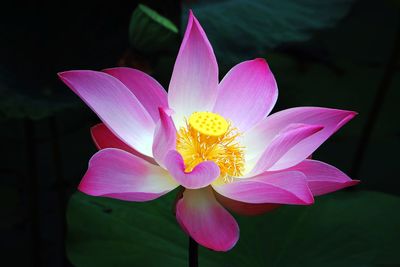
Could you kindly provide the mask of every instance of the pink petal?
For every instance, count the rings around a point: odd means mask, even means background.
[[[188,118],[194,111],[210,111],[214,105],[217,93],[218,79],[218,68],[215,56],[212,48],[207,38],[205,33],[200,24],[191,11],[190,11],[188,23],[184,37],[176,60],[169,87],[168,96],[169,106],[176,112],[173,116],[175,124],[178,129],[184,125],[184,117]]]
[[[105,124],[101,123],[99,123],[91,128],[91,135],[94,142],[96,146],[99,150],[107,148],[117,148],[128,152],[134,155],[142,158],[149,162],[154,164],[156,163],[153,158],[148,157],[144,155],[143,155],[126,144],[115,135],[107,128]]]
[[[114,68],[102,70],[105,72],[113,76],[118,79],[132,92],[147,111],[151,116],[156,123],[159,119],[159,114],[158,107],[168,108],[168,104],[167,93],[159,83],[153,78],[147,74],[141,71],[135,69],[123,67]]]
[[[312,193],[308,187],[306,178],[303,173],[296,171],[284,171],[271,173],[266,172],[248,179],[235,179],[233,182],[221,185],[213,185],[214,190],[226,197],[235,200],[243,202],[256,204],[263,203],[290,204],[303,205],[309,205],[314,202]]]
[[[164,160],[167,153],[171,150],[175,150],[176,146],[176,131],[175,126],[171,118],[163,108],[159,108],[159,115],[160,119],[157,125],[155,132],[153,146],[153,155],[157,162],[162,166],[164,166]]]
[[[85,71],[70,71],[59,73],[59,77],[93,110],[112,132],[127,144],[144,155],[152,156],[152,141],[155,125],[151,117],[136,98],[122,82],[112,76],[102,72],[83,70]]]
[[[245,133],[243,140],[243,144],[246,148],[246,160],[251,161],[255,160],[260,157],[267,147],[281,130],[293,123],[300,123],[312,125],[319,125],[325,128],[300,142],[287,152],[270,170],[279,170],[294,166],[309,156],[327,139],[342,126],[356,115],[354,111],[349,111],[325,108],[317,107],[298,107],[278,112],[269,116],[252,129]]]
[[[258,58],[258,59],[242,62],[231,69],[226,75],[219,85],[217,99],[214,108],[214,112],[218,113],[226,118],[230,119],[234,123],[232,124],[243,132],[253,126],[263,118],[268,115],[274,106],[277,99],[278,93],[276,82],[273,75],[264,59]]]
[[[89,195],[107,197],[130,201],[145,201],[152,200],[167,193],[177,187],[178,185],[168,174],[165,170],[125,151],[113,148],[98,151],[91,159],[89,163],[89,167],[79,186],[79,190]]]
[[[229,210],[236,213],[237,214],[247,216],[254,216],[263,214],[274,210],[281,206],[280,204],[272,204],[268,203],[262,204],[254,204],[237,201],[223,196],[215,192],[215,196],[219,203]]]
[[[316,125],[311,125],[296,123],[289,125],[285,128],[278,134],[274,138],[263,153],[257,162],[255,166],[251,171],[251,175],[255,175],[263,172],[269,169],[287,153],[291,149],[300,142],[305,139],[322,130],[323,127]]]
[[[304,160],[304,161],[289,169],[292,170],[299,171],[306,175],[307,179],[308,185],[312,192],[316,196],[321,195],[329,193],[351,186],[358,184],[361,181],[357,180],[353,180],[344,173],[335,167],[323,162],[312,160]]]
[[[176,150],[172,150],[167,153],[164,162],[165,166],[178,183],[186,188],[191,189],[195,189],[205,187],[215,180],[220,174],[219,167],[212,161],[205,161],[200,163],[190,172],[185,172],[185,165],[182,157]]]
[[[239,228],[234,218],[216,201],[211,188],[207,187],[202,189],[194,190],[185,190],[183,194],[183,198],[178,201],[176,207],[176,216],[177,220],[186,233],[187,233],[198,243],[203,246],[216,251],[228,251],[235,245],[239,237]]]

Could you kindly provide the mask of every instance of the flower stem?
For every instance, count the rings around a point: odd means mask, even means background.
[[[190,237],[189,238],[189,267],[198,267],[198,243]]]
[[[34,121],[30,119],[25,119],[24,124],[26,139],[27,172],[27,184],[29,212],[31,239],[31,266],[37,267],[41,266],[41,241],[40,237],[39,216],[39,188],[37,153],[37,147],[35,142],[36,134],[36,129]]]
[[[366,124],[364,125],[358,146],[355,155],[352,168],[350,172],[352,178],[355,179],[359,178],[360,171],[370,144],[371,140],[372,134],[376,126],[382,108],[389,91],[392,87],[393,81],[397,72],[397,64],[399,60],[400,56],[400,22],[397,28],[397,32],[395,37],[395,41],[393,46],[391,54],[386,65],[384,69],[383,74],[374,98],[373,99],[372,107],[368,115]]]

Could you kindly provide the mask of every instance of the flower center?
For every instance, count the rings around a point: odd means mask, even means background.
[[[237,139],[241,135],[236,128],[231,125],[227,120],[218,114],[210,112],[194,112],[186,122],[186,126],[179,129],[177,136],[177,149],[183,157],[186,167],[185,171],[190,172],[198,164],[204,161],[211,160],[215,162],[219,167],[221,173],[220,177],[227,183],[232,176],[241,176],[244,169],[244,156],[243,147],[238,143]]]

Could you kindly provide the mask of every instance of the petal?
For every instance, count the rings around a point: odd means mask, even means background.
[[[275,79],[268,65],[264,59],[259,58],[254,60],[246,61],[239,64],[234,67],[228,72],[219,85],[217,99],[214,108],[215,112],[231,120],[234,126],[243,131],[245,131],[253,126],[263,118],[268,115],[276,103],[278,92]]]
[[[213,185],[213,188],[220,194],[231,199],[243,202],[256,204],[263,203],[289,204],[304,205],[308,205],[314,202],[312,193],[308,187],[305,175],[303,173],[296,171],[284,171],[271,173],[266,172],[248,179],[235,179],[233,182],[221,185]]]
[[[205,161],[200,163],[190,172],[185,172],[185,165],[182,157],[176,150],[172,150],[167,153],[165,158],[164,163],[167,169],[179,184],[180,184],[186,188],[193,189],[201,188],[208,186],[212,182],[220,175],[220,171],[218,166],[212,161]]]
[[[90,71],[70,71],[59,73],[59,77],[92,109],[107,126],[111,131],[127,144],[144,155],[152,156],[152,141],[155,125],[151,117],[132,93],[117,79],[112,76],[102,72]]]
[[[352,111],[315,107],[298,107],[278,112],[269,116],[253,128],[246,132],[243,137],[243,144],[246,148],[246,160],[251,161],[257,160],[280,131],[290,124],[295,123],[300,123],[312,125],[319,125],[324,127],[322,130],[301,141],[286,153],[270,170],[279,170],[294,166],[309,156],[327,139],[342,126],[357,114]]]
[[[164,160],[166,155],[170,150],[174,150],[176,147],[176,129],[171,117],[169,116],[163,108],[159,108],[159,115],[160,119],[157,125],[155,132],[153,146],[153,155],[156,160],[159,164],[159,165],[164,166]]]
[[[271,168],[280,159],[292,148],[300,142],[305,139],[322,130],[323,128],[322,126],[314,125],[309,125],[305,124],[295,123],[296,124],[291,124],[280,132],[271,142],[258,160],[255,166],[251,171],[251,175],[255,175],[263,172]]]
[[[107,148],[117,148],[128,152],[134,155],[142,158],[149,162],[154,164],[156,163],[153,158],[143,155],[129,146],[127,145],[115,135],[107,128],[105,124],[101,123],[100,123],[92,127],[91,128],[91,135],[94,142],[96,146],[99,150]]]
[[[89,167],[79,186],[79,190],[89,195],[107,197],[130,201],[145,201],[152,200],[167,193],[177,187],[178,185],[168,174],[165,170],[125,151],[111,148],[98,151],[91,159],[89,163]]]
[[[304,161],[289,169],[292,170],[299,171],[306,175],[308,185],[314,196],[322,195],[329,193],[351,186],[358,184],[361,181],[357,180],[353,180],[344,173],[338,169],[326,163],[314,160],[304,160]]]
[[[282,205],[276,204],[272,204],[268,203],[264,204],[254,204],[237,201],[223,196],[215,192],[215,196],[219,203],[229,210],[236,213],[240,215],[249,216],[261,215],[261,214],[272,211],[276,209]]]
[[[177,130],[184,125],[184,117],[189,117],[194,111],[211,111],[216,99],[218,82],[218,68],[215,56],[212,47],[208,40],[204,31],[198,21],[190,11],[187,28],[178,54],[169,86],[168,97],[169,106],[176,112],[173,117]]]
[[[156,123],[159,119],[159,114],[158,107],[168,108],[168,104],[167,93],[159,83],[153,78],[147,74],[141,71],[135,69],[123,67],[116,68],[102,70],[118,79],[132,92],[147,111]]]
[[[236,243],[239,237],[239,228],[234,218],[216,201],[211,188],[207,187],[202,189],[192,190],[185,190],[183,194],[183,198],[178,201],[176,207],[176,216],[177,220],[186,233],[187,233],[198,243],[203,246],[216,251],[226,251],[231,249]]]

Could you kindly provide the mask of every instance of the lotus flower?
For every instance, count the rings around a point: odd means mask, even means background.
[[[140,71],[128,68],[111,68],[101,72],[88,70],[59,72],[59,77],[97,114],[103,123],[92,128],[92,136],[99,150],[90,160],[88,169],[79,186],[79,190],[89,195],[106,197],[129,201],[147,201],[155,199],[180,186],[184,189],[182,196],[176,203],[176,217],[183,230],[201,245],[216,251],[227,251],[235,245],[239,237],[239,227],[234,218],[224,207],[240,214],[258,214],[272,209],[282,204],[301,205],[313,204],[315,196],[332,192],[358,183],[334,167],[308,158],[325,140],[356,115],[356,112],[318,107],[300,107],[284,110],[268,116],[277,99],[278,93],[276,82],[265,60],[260,58],[243,62],[233,67],[219,83],[218,67],[214,53],[203,29],[194,15],[190,12],[187,28],[176,60],[167,94],[161,85],[150,76]]]

